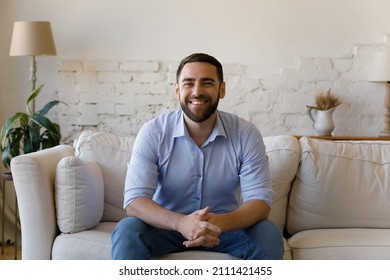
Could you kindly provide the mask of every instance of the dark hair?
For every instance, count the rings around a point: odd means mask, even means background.
[[[181,74],[182,70],[185,65],[186,64],[192,62],[204,62],[209,63],[213,65],[217,68],[217,74],[218,78],[221,83],[223,82],[223,71],[222,64],[215,58],[214,57],[204,53],[194,53],[184,58],[180,63],[177,70],[176,75],[176,80],[177,84],[179,82],[179,78]]]

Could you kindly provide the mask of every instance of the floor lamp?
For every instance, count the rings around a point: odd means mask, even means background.
[[[384,101],[384,106],[386,111],[384,121],[384,128],[380,135],[381,136],[390,137],[390,50],[388,51],[380,51],[375,54],[371,71],[370,71],[368,80],[372,82],[381,82],[386,83],[386,89]]]
[[[50,22],[44,21],[24,21],[22,22],[15,22],[14,25],[9,56],[31,56],[32,58],[30,69],[30,80],[32,84],[32,91],[36,90],[36,73],[37,69],[35,56],[56,55],[56,50],[52,33]],[[32,113],[35,113],[35,103],[33,100],[32,107]]]

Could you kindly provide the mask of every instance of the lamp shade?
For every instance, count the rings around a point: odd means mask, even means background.
[[[52,33],[50,22],[40,21],[32,22],[28,22],[25,21],[21,22],[15,22],[12,37],[10,49],[10,56],[27,56],[50,55],[56,55],[56,50]]]
[[[390,80],[390,51],[380,51],[375,54],[371,70],[369,74],[368,81],[375,82],[389,82]]]

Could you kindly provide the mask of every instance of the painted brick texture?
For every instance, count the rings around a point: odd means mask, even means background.
[[[220,103],[220,110],[233,112],[257,125],[264,136],[285,134],[292,135],[317,135],[306,111],[306,105],[315,105],[315,95],[329,89],[343,100],[334,113],[335,135],[378,136],[383,126],[384,113],[383,100],[386,88],[384,84],[367,82],[367,77],[373,55],[382,46],[355,46],[350,56],[338,58],[300,57],[295,68],[285,68],[266,77],[258,76],[262,71],[261,66],[229,64],[224,65],[225,78],[227,85],[227,95]],[[178,108],[178,104],[173,95],[175,75],[178,62],[164,61],[95,61],[65,60],[60,63],[58,71],[58,98],[68,104],[59,106],[58,120],[61,125],[64,143],[71,143],[81,131],[87,129],[110,132],[122,135],[136,135],[142,124],[152,118],[162,113]]]

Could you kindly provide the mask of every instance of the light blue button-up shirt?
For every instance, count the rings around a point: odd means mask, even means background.
[[[184,122],[182,109],[159,116],[148,122],[142,127],[137,136],[133,147],[132,156],[128,164],[124,195],[124,208],[138,197],[145,196],[151,198],[167,209],[184,214],[188,214],[210,205],[212,213],[222,213],[232,211],[238,208],[242,201],[253,199],[263,200],[271,207],[273,194],[270,181],[269,163],[262,137],[258,129],[252,124],[232,114],[219,111],[214,129],[205,143],[200,148],[191,138]]]

